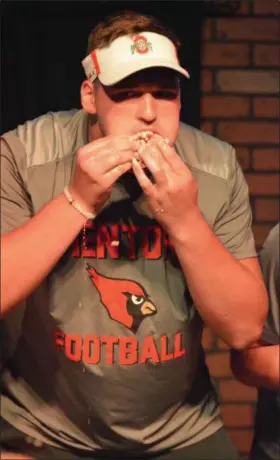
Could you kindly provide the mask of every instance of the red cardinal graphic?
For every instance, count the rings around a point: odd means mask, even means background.
[[[141,285],[131,280],[110,278],[101,275],[93,268],[88,265],[87,268],[89,275],[92,281],[99,293],[101,302],[104,305],[112,319],[124,325],[135,333],[142,321],[147,316],[154,315],[157,311],[156,306],[152,303],[147,294]]]

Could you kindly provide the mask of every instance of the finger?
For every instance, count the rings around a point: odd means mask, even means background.
[[[170,173],[170,168],[168,164],[158,149],[154,146],[150,146],[148,145],[144,151],[140,152],[140,157],[143,162],[151,173],[155,181],[159,185],[167,185],[167,177]]]
[[[158,143],[163,141],[164,142],[168,145],[171,145],[171,143],[168,137],[165,137],[161,135],[155,133],[151,139],[152,142]]]
[[[139,162],[139,161],[134,158],[133,157],[132,164],[132,168],[136,178],[139,184],[146,195],[151,196],[153,195],[154,191],[154,185],[149,179],[142,168]]]
[[[93,154],[98,154],[102,155],[102,152],[110,149],[114,149],[118,151],[127,150],[131,150],[135,151],[139,149],[140,144],[138,140],[134,140],[131,136],[107,136],[109,137],[99,139],[91,142],[84,147],[84,154],[92,155]]]
[[[140,142],[138,139],[134,139],[133,136],[119,136],[112,139],[112,142],[117,150],[123,150],[127,149],[138,150],[140,146]]]
[[[87,161],[88,166],[93,170],[95,174],[103,174],[118,166],[122,165],[130,161],[130,166],[134,154],[136,153],[130,150],[119,152],[114,149],[109,149],[104,151],[102,155],[98,156],[93,155],[88,158]]]
[[[169,163],[164,156],[158,147],[157,143],[151,141],[151,142],[148,143],[147,148],[147,154],[154,158],[156,158],[161,167],[165,172],[169,176],[172,171],[172,170]]]
[[[180,174],[185,173],[185,169],[186,165],[175,150],[174,148],[162,141],[157,142],[157,147],[166,161],[169,165],[173,172]]]
[[[124,174],[129,171],[132,167],[132,163],[131,162],[127,162],[125,163],[117,166],[106,173],[104,174],[103,179],[104,182],[106,187],[109,188]]]

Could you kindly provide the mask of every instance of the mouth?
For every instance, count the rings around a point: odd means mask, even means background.
[[[156,131],[149,129],[151,130],[145,129],[147,130],[143,129],[142,130],[138,130],[133,133],[133,138],[137,140],[143,140],[147,141],[150,140],[153,135],[158,134]]]
[[[132,136],[133,140],[135,140],[140,142],[139,153],[140,153],[144,150],[146,146],[151,140],[155,135],[159,136],[155,131],[147,130],[142,130],[144,131],[139,131]]]
[[[159,137],[160,139],[168,144],[170,144],[169,139],[165,138],[164,137],[153,130],[141,130],[143,131],[139,131],[132,135],[132,139],[135,141],[139,142],[139,146],[138,150],[135,155],[135,157],[138,161],[139,162],[142,169],[146,169],[146,166],[141,157],[142,153],[155,136]]]

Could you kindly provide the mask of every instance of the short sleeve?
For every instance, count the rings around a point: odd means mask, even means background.
[[[32,204],[30,196],[25,185],[24,176],[26,173],[26,161],[24,148],[20,141],[15,138],[14,142],[10,143],[6,141],[4,137],[1,137],[0,142],[1,164],[1,234],[7,233],[23,225],[32,215]]]
[[[264,327],[262,335],[262,340],[270,344],[278,345],[280,336],[279,314],[280,304],[280,284],[279,261],[279,223],[271,230],[261,251],[259,257],[261,267],[269,296],[269,309],[267,318]]]
[[[252,213],[250,204],[248,186],[241,168],[237,161],[235,150],[229,145],[231,157],[228,183],[229,189],[229,196],[227,205],[223,210],[222,214],[218,218],[215,223],[214,228],[215,233],[227,249],[238,259],[243,259],[257,256],[252,228]]]

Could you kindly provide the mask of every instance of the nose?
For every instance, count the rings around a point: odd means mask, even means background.
[[[156,117],[157,117],[156,108],[156,101],[154,97],[149,93],[145,93],[139,99],[139,103],[137,113],[137,118],[142,121],[146,123],[150,124],[155,121]]]

